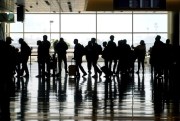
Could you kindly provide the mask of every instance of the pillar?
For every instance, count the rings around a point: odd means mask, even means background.
[[[172,11],[174,12],[170,11],[172,12],[168,12],[168,38],[172,39],[171,40],[171,43],[174,45],[180,45],[180,12],[178,11]]]

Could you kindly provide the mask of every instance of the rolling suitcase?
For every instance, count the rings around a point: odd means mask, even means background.
[[[76,75],[76,69],[75,60],[73,65],[73,58],[71,61],[71,66],[70,64],[68,68],[69,72],[69,76],[71,77],[75,77]]]

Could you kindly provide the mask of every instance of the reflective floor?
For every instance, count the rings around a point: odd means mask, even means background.
[[[38,75],[37,63],[32,63],[32,65],[29,65],[30,71],[30,76],[28,79],[23,77],[19,79],[15,78],[15,95],[11,96],[10,108],[11,118],[14,121],[26,120],[35,121],[80,121],[91,121],[120,120],[126,121],[143,120],[151,121],[155,120],[159,121],[160,120],[180,120],[180,108],[179,93],[180,91],[178,83],[171,83],[170,79],[159,78],[154,80],[151,75],[149,66],[146,64],[146,69],[144,74],[140,73],[139,75],[135,74],[115,76],[110,79],[106,79],[103,74],[100,78],[95,79],[90,77],[93,75],[87,75],[86,77],[78,79],[71,78],[67,75],[62,72],[62,77],[58,78],[42,79],[36,78],[37,73]],[[84,61],[83,66],[86,67],[86,63]],[[135,70],[137,70],[137,66],[135,63]],[[104,65],[101,62],[100,65]]]

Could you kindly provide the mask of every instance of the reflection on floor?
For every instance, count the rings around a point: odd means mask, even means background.
[[[74,120],[83,121],[92,121],[96,120],[100,121],[109,120],[128,120],[126,121],[135,120],[180,120],[179,90],[178,85],[162,78],[153,79],[150,72],[150,68],[147,66],[144,74],[124,75],[115,76],[107,80],[102,74],[101,78],[94,79],[89,75],[83,78],[82,77],[78,80],[73,78],[69,78],[69,76],[62,73],[62,77],[60,78],[41,79],[34,77],[38,74],[37,63],[33,63],[29,68],[31,68],[31,73],[29,78],[25,78],[23,77],[19,79],[15,78],[15,94],[11,98],[10,107],[11,119],[15,121],[23,120],[40,121],[56,121],[63,120],[70,121]],[[83,63],[83,66],[86,67],[86,63]],[[137,67],[135,64],[135,71]],[[104,63],[100,63],[101,66]]]

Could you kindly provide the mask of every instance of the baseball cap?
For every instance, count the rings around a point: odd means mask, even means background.
[[[9,40],[13,41],[13,39],[12,38],[8,36],[7,38],[6,36],[6,41]]]

